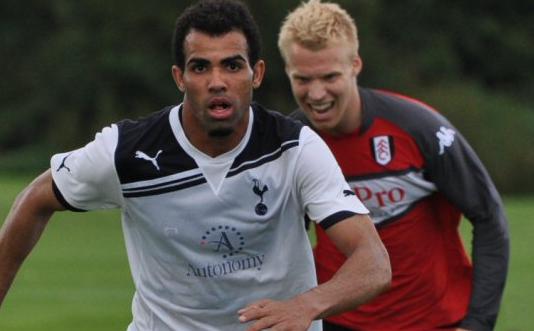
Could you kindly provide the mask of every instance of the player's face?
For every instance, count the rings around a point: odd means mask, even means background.
[[[252,68],[249,61],[247,52],[248,48],[246,38],[241,32],[233,31],[220,36],[211,36],[193,29],[184,40],[185,65],[183,70],[173,65],[173,76],[179,88],[184,94],[184,119],[190,128],[189,133],[196,134],[206,134],[212,137],[218,137],[222,138],[245,132],[248,122],[248,109],[252,99],[253,88],[259,87],[263,76],[264,65],[261,60]]]
[[[293,43],[289,48],[286,54],[286,72],[289,78],[294,97],[299,106],[316,128],[337,135],[347,133],[353,130],[359,125],[360,112],[359,98],[356,79],[361,69],[361,59],[357,55],[352,55],[349,46],[341,44],[333,44],[323,49],[314,51]]]

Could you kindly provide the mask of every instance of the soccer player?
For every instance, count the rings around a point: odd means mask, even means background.
[[[259,57],[260,45],[257,26],[243,3],[231,0],[206,0],[192,5],[178,18],[173,40],[175,61],[171,71],[177,86],[184,94],[181,105],[167,107],[138,121],[125,120],[105,128],[87,145],[74,151],[53,155],[51,168],[35,180],[17,199],[0,233],[0,300],[4,297],[19,267],[42,233],[51,215],[56,211],[67,209],[78,211],[102,208],[121,208],[127,250],[136,291],[133,300],[133,319],[127,331],[204,330],[321,330],[320,318],[349,309],[367,301],[389,286],[390,270],[387,254],[364,207],[350,189],[327,146],[313,131],[299,123],[251,102],[253,89],[260,86],[266,65]],[[308,241],[303,220],[305,213],[318,223],[348,259],[330,282],[317,286],[311,246]]]
[[[294,115],[314,127],[331,149],[352,189],[369,210],[378,232],[389,253],[393,275],[391,289],[370,302],[350,312],[326,319],[325,330],[370,330],[374,331],[463,329],[480,331],[494,329],[507,273],[509,246],[507,223],[499,195],[486,170],[464,138],[442,115],[419,101],[394,93],[359,87],[357,79],[362,68],[356,26],[350,15],[336,4],[312,0],[298,7],[286,17],[281,28],[278,45],[285,63],[293,94],[300,109]],[[321,227],[317,227],[318,242],[315,253],[319,282],[329,282],[346,260]],[[463,247],[458,231],[461,214],[470,220],[474,228],[472,265]]]

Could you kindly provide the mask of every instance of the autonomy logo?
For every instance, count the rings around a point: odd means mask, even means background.
[[[451,129],[441,126],[439,131],[435,133],[437,138],[438,138],[439,146],[439,155],[440,155],[444,154],[445,150],[446,147],[450,147],[454,141],[455,131]]]
[[[373,137],[372,144],[372,148],[374,156],[376,162],[381,165],[385,165],[389,163],[392,159],[393,154],[393,150],[392,137],[388,136],[379,136]]]
[[[214,252],[221,253],[223,258],[230,257],[240,252],[245,244],[245,238],[235,227],[225,226],[213,227],[205,232],[201,239],[200,245],[203,246],[209,245],[212,248]]]
[[[256,269],[260,271],[264,261],[264,255],[254,255],[252,256],[247,256],[237,259],[227,260],[223,262],[214,264],[210,264],[199,266],[189,263],[188,268],[187,277],[210,278],[214,278],[223,276],[250,269]]]
[[[212,278],[219,277],[245,270],[254,269],[261,270],[264,260],[264,255],[239,255],[242,251],[245,244],[245,239],[241,232],[234,227],[226,226],[213,227],[206,231],[201,238],[200,245],[209,248],[214,252],[222,254],[223,261],[219,263],[213,263],[202,265],[188,264],[186,277]]]

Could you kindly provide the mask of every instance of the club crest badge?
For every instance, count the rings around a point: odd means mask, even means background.
[[[393,138],[390,136],[377,136],[372,139],[372,149],[375,160],[378,164],[382,165],[386,165],[392,161],[394,149],[393,151]]]
[[[260,199],[260,201],[256,204],[255,209],[256,214],[260,216],[262,216],[266,214],[268,210],[268,206],[264,203],[264,199],[263,195],[269,190],[267,185],[264,185],[261,181],[257,179],[253,179],[254,186],[253,187],[253,191]]]

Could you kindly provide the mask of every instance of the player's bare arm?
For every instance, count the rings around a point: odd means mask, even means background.
[[[58,201],[53,193],[52,184],[52,178],[49,170],[36,178],[24,191],[22,191],[15,201],[0,231],[0,304],[1,304],[16,274],[24,260],[38,241],[50,218],[53,212],[65,209]]]
[[[306,330],[314,319],[319,319],[352,309],[370,300],[389,287],[391,279],[391,270],[388,255],[368,215],[355,215],[330,227],[326,232],[336,245],[348,258],[331,280],[307,292],[286,301],[260,300],[239,311],[240,321],[244,322],[257,320],[247,331],[257,331],[269,328],[276,330]]]

